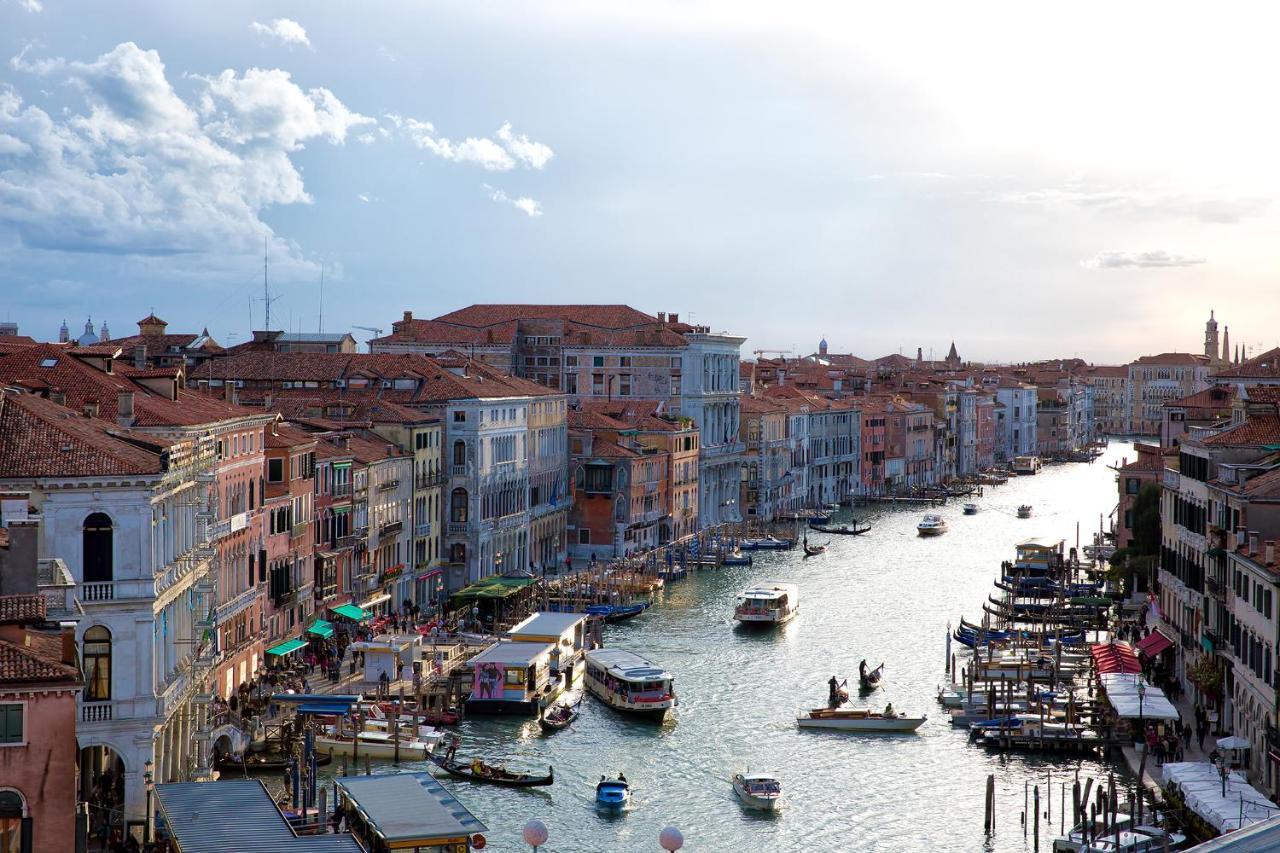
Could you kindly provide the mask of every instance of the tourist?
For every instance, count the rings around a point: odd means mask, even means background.
[[[1156,766],[1159,767],[1163,765],[1166,757],[1165,739],[1157,738],[1154,748],[1154,752],[1156,761]]]
[[[1197,740],[1199,749],[1203,752],[1203,746],[1204,740],[1209,729],[1209,725],[1206,719],[1202,717],[1197,723]]]

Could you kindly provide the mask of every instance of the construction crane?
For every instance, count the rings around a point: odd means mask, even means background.
[[[788,355],[793,353],[793,350],[789,349],[758,349],[753,351],[753,355],[759,357],[769,353],[780,355]]]
[[[382,337],[383,328],[361,326],[353,324],[352,328],[373,332],[376,337]]]

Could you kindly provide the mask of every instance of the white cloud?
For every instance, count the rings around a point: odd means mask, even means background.
[[[1007,193],[1000,198],[1009,203],[1054,207],[1072,206],[1117,216],[1151,218],[1188,218],[1210,223],[1233,224],[1241,220],[1266,214],[1271,206],[1271,200],[1263,197],[1248,197],[1229,194],[1215,195],[1193,193],[1162,187],[1103,187],[1068,185],[1068,186]]]
[[[378,197],[368,193],[359,193],[355,196],[361,203],[367,204],[382,200]]]
[[[531,141],[526,135],[522,134],[517,136],[512,133],[510,122],[505,122],[498,131],[498,137],[506,148],[517,160],[534,169],[541,170],[555,154],[550,147],[542,143]]]
[[[286,46],[302,45],[311,48],[311,43],[303,26],[296,21],[286,18],[279,18],[274,20],[269,24],[265,24],[255,21],[250,24],[251,31],[262,36],[276,39]]]
[[[0,218],[28,248],[123,255],[160,256],[202,252],[209,258],[261,255],[264,238],[277,243],[281,273],[291,265],[305,267],[299,247],[284,244],[261,219],[262,210],[271,205],[305,203],[311,201],[290,155],[315,139],[341,144],[350,128],[374,121],[349,110],[327,89],[300,90],[285,72],[253,69],[240,76],[230,71],[211,78],[191,77],[204,85],[188,103],[173,90],[158,53],[126,42],[88,63],[57,58],[30,63],[20,54],[9,63],[15,70],[71,82],[84,98],[84,109],[69,108],[55,115],[25,101],[14,88],[0,85]]]
[[[17,3],[26,11],[34,14],[42,12],[44,8],[42,2],[39,0],[16,0]]]
[[[1092,258],[1082,261],[1082,266],[1089,269],[1161,268],[1191,266],[1205,263],[1205,258],[1172,253],[1164,250],[1136,251],[1120,251],[1112,250],[1100,252]]]
[[[439,134],[432,123],[389,113],[388,118],[396,128],[402,131],[419,147],[449,161],[479,165],[487,171],[509,171],[520,165],[539,170],[555,155],[552,149],[543,143],[532,141],[525,135],[513,135],[510,123],[505,123],[497,132],[498,141],[485,137],[469,137],[457,143]]]
[[[512,198],[503,191],[486,184],[482,184],[492,201],[511,205],[520,210],[530,217],[537,217],[543,215],[540,203],[529,197]]]

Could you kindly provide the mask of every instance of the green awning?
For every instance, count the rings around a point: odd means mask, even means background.
[[[271,655],[282,656],[298,650],[306,646],[306,641],[299,639],[292,639],[279,644],[267,650],[266,654]]]
[[[363,621],[369,617],[364,609],[356,605],[349,604],[345,604],[332,608],[333,612],[337,614],[356,621]]]
[[[333,635],[335,629],[332,624],[325,620],[317,619],[307,628],[307,632],[316,636],[323,638],[327,638]]]
[[[536,579],[523,577],[491,576],[461,590],[451,596],[451,600],[460,601],[487,599],[491,600],[504,599],[533,584]]]

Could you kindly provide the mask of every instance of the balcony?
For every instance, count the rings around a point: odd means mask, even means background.
[[[84,723],[105,722],[113,720],[113,703],[108,699],[107,701],[85,701],[81,703],[81,713],[80,720]]]
[[[469,476],[469,466],[464,464],[465,465],[454,465],[450,466],[450,475],[454,477],[465,477]]]
[[[403,530],[404,526],[402,521],[397,520],[380,526],[379,531],[380,536],[389,536],[397,534]]]
[[[335,499],[350,497],[352,493],[352,487],[350,482],[336,483],[332,485],[330,494]]]
[[[415,489],[421,490],[441,485],[444,483],[446,478],[443,473],[431,474],[433,475],[420,476],[415,478]]]
[[[156,592],[154,582],[146,579],[133,579],[108,582],[94,582],[81,584],[77,591],[77,596],[82,605],[93,605],[128,600],[143,600],[154,599]]]
[[[397,478],[390,479],[381,481],[378,485],[378,491],[388,491],[399,487],[401,481]]]
[[[432,527],[431,523],[422,524],[416,525],[414,529],[414,535],[418,538],[429,537],[431,534]]]
[[[461,522],[451,521],[447,523],[447,533],[450,535],[467,535],[469,527],[469,523],[464,521]]]
[[[1226,648],[1226,643],[1223,637],[1214,631],[1204,627],[1202,630],[1202,638],[1205,645],[1215,650],[1220,650]]]
[[[1180,488],[1180,472],[1167,468],[1163,470],[1162,483],[1164,487],[1175,491]]]
[[[1205,586],[1210,595],[1221,600],[1225,600],[1226,589],[1224,585],[1215,578],[1205,576]]]

